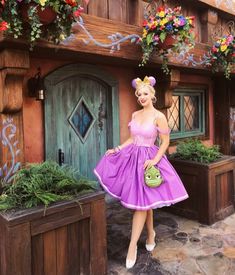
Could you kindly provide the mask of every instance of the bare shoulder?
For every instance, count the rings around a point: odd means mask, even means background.
[[[156,125],[160,127],[167,128],[168,126],[167,120],[165,115],[161,112],[157,110],[155,112],[156,117],[155,115],[155,121]]]
[[[156,121],[161,120],[166,120],[166,118],[165,114],[157,110],[156,109],[155,114]]]

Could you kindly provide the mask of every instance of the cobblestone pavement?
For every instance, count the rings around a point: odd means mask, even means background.
[[[195,221],[176,216],[164,211],[164,209],[158,210],[154,210],[154,223],[156,234],[157,245],[152,253],[145,251],[146,232],[144,230],[138,244],[138,252],[137,261],[134,267],[128,270],[125,267],[125,261],[131,229],[132,211],[124,208],[118,202],[108,204],[107,211],[108,259],[108,275],[122,275],[129,274],[142,275],[146,274],[151,275],[230,275],[235,274],[235,214],[225,219],[210,226],[203,225]]]

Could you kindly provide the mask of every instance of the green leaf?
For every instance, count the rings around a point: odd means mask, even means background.
[[[153,41],[154,33],[149,33],[146,38],[147,44],[148,45],[150,45]]]
[[[161,32],[160,36],[158,37],[160,37],[160,41],[163,43],[165,40],[167,34],[165,32]]]

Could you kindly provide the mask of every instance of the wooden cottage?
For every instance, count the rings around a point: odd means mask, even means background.
[[[148,75],[156,76],[157,107],[167,115],[172,132],[169,152],[173,152],[178,140],[188,137],[197,137],[207,144],[219,144],[224,155],[234,154],[235,134],[233,127],[235,118],[235,100],[234,89],[235,79],[233,75],[229,82],[221,73],[213,74],[205,64],[204,59],[212,44],[214,35],[217,31],[226,28],[228,22],[235,19],[235,5],[233,1],[199,0],[170,0],[166,3],[170,6],[181,5],[184,14],[195,16],[196,47],[189,53],[170,57],[171,75],[165,76],[161,70],[161,59],[154,56],[146,66],[138,67],[142,54],[140,45],[131,42],[132,38],[141,37],[143,16],[149,1],[135,0],[91,0],[82,15],[82,20],[73,26],[74,35],[57,46],[44,40],[36,44],[33,51],[29,51],[29,46],[24,39],[17,39],[1,36],[0,45],[0,164],[1,177],[6,180],[25,163],[41,162],[49,159],[68,164],[79,170],[84,175],[94,179],[93,169],[97,162],[107,149],[123,142],[130,135],[127,126],[132,114],[138,107],[131,83],[132,78]],[[215,208],[215,212],[223,212],[218,218],[234,211],[234,163],[227,166],[225,162],[216,172],[215,187],[207,185],[205,193],[214,188],[213,197],[207,197],[207,203],[202,207]],[[194,200],[178,211],[199,218],[197,209],[198,201],[194,194],[198,184],[197,179],[187,189]],[[44,85],[44,100],[36,100],[36,96],[30,89],[30,79],[38,75],[39,69]],[[34,254],[26,254],[28,260],[41,254],[40,250],[43,230],[38,232],[34,221],[33,245],[38,248]],[[18,269],[23,273],[15,272],[14,268],[4,274],[30,274],[29,266],[23,266],[26,261],[18,262]],[[105,268],[101,263],[93,259],[92,274],[104,274]],[[8,234],[9,239],[13,227],[18,223],[10,219],[10,228],[0,229]],[[38,268],[31,274],[58,274],[44,272]],[[55,240],[55,235],[50,232],[46,237],[48,241]],[[10,252],[20,256],[22,246]],[[6,262],[2,255],[3,245],[0,246],[2,267]],[[21,245],[19,233],[15,239],[16,244]],[[85,232],[88,225],[87,219],[82,230]],[[52,261],[47,267],[48,271],[56,261]],[[97,205],[104,206],[99,197]],[[97,229],[95,234],[99,235],[103,229]],[[30,238],[27,244],[22,247],[26,249],[30,244]],[[24,225],[23,231],[26,232],[28,227]],[[88,206],[90,212],[95,206]],[[216,198],[223,192],[222,198]],[[18,221],[24,222],[24,217]]]

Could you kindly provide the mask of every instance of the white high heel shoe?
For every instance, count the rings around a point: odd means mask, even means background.
[[[136,246],[135,256],[134,260],[126,259],[126,268],[129,269],[133,267],[135,265],[137,257],[137,248]]]
[[[147,244],[146,242],[145,246],[147,251],[152,252],[154,249],[156,245],[155,241],[153,244]],[[155,231],[154,230],[154,240],[156,235]]]

